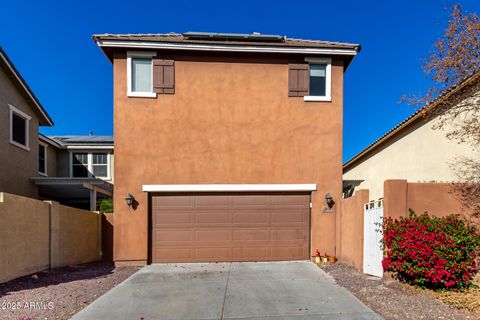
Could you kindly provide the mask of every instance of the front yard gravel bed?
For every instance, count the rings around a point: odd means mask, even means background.
[[[386,280],[364,274],[349,266],[339,263],[319,266],[325,271],[334,278],[337,283],[350,291],[360,300],[384,318],[388,320],[395,319],[480,319],[478,316],[465,310],[456,309],[434,298],[431,294],[394,280]]]
[[[99,262],[55,269],[16,279],[0,285],[0,319],[30,320],[49,319],[68,319],[102,295],[136,272],[139,268],[133,267],[123,267],[115,268],[112,263]]]

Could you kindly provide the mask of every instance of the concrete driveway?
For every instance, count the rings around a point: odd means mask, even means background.
[[[74,320],[91,319],[150,319],[174,320],[179,319],[267,319],[271,320],[298,319],[382,319],[349,292],[335,283],[333,279],[312,263],[307,261],[289,262],[186,264],[159,264],[146,266],[73,317]]]

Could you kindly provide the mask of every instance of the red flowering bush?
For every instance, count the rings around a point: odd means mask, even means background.
[[[441,218],[430,216],[426,213],[418,216],[411,210],[408,218],[402,217],[398,220],[390,218],[385,219],[383,225],[383,243],[385,254],[382,264],[385,271],[392,272],[397,279],[417,286],[435,289],[464,289],[472,284],[472,280],[478,269],[475,258],[479,255],[480,247],[480,235],[475,227],[467,225],[455,215]]]

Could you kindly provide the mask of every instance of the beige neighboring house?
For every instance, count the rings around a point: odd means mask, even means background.
[[[113,168],[114,164],[114,145],[112,136],[96,136],[92,135],[82,136],[46,136],[40,133],[39,158],[39,174],[30,178],[38,188],[40,199],[47,199],[54,200],[66,205],[85,209],[96,210],[97,199],[112,196],[114,176]]]
[[[39,133],[39,126],[53,126],[53,122],[46,111],[7,55],[0,46],[0,192],[4,192],[31,198],[53,200],[75,207],[95,209],[97,198],[112,196],[113,190],[113,136],[62,136],[48,137]]]
[[[443,129],[434,129],[435,124],[438,123],[438,117],[424,118],[422,111],[426,108],[432,108],[450,99],[465,101],[465,99],[480,100],[480,73],[477,73],[449,90],[423,109],[416,112],[344,164],[343,168],[344,196],[349,198],[357,189],[370,189],[370,200],[375,200],[383,197],[383,189],[384,181],[390,179],[405,179],[409,182],[450,182],[459,180],[451,165],[459,157],[465,156],[471,158],[480,156],[479,150],[475,150],[468,144],[461,144],[448,139],[445,135],[453,128],[453,124]]]
[[[29,177],[38,175],[39,131],[39,126],[53,126],[53,122],[48,114],[6,54],[0,46],[0,154],[0,191],[34,198],[38,198],[38,189]]]

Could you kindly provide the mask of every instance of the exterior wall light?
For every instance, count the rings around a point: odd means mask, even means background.
[[[132,206],[134,202],[134,198],[129,192],[125,198],[126,203],[128,206]]]
[[[335,203],[331,194],[329,193],[328,192],[325,196],[325,202],[327,206],[327,207],[324,208],[324,212],[332,212],[332,209]]]

